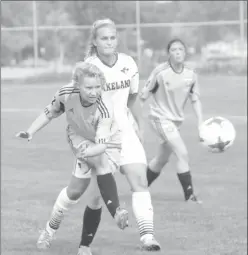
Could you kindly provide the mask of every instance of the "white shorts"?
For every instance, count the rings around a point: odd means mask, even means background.
[[[68,125],[67,132],[67,140],[75,156],[77,155],[78,146],[81,144],[87,146],[91,144],[95,144],[93,142],[86,139],[85,138],[74,133],[74,131]],[[91,178],[92,174],[92,170],[86,160],[75,158],[74,168],[72,172],[73,175],[78,178]],[[119,149],[113,148],[115,149],[108,149],[103,153],[107,156],[109,164],[110,170],[113,174],[120,169],[119,168],[121,154]]]
[[[179,131],[180,126],[182,122],[177,121],[173,121],[167,120],[166,119],[162,120],[158,118],[149,118],[150,123],[158,138],[161,144],[177,138],[181,137]]]
[[[71,174],[77,178],[84,179],[93,177],[92,176],[92,170],[87,163],[87,161],[83,160],[76,159],[75,161],[74,168]],[[119,171],[119,166],[114,162],[110,159],[109,158],[109,163],[110,169],[113,175],[116,171]]]

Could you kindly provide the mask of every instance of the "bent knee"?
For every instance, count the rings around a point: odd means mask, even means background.
[[[73,188],[67,188],[67,194],[69,199],[72,200],[77,200],[82,196],[83,192],[81,189]]]
[[[165,154],[162,158],[162,156],[158,157],[155,157],[151,162],[154,164],[152,165],[156,165],[156,168],[161,169],[165,166],[166,162],[167,164],[169,160],[168,156],[167,158]]]
[[[123,167],[122,169],[129,183],[130,187],[133,192],[138,192],[147,191],[148,189],[148,184],[146,175],[147,167],[146,165],[142,164],[134,164],[132,165]]]
[[[178,156],[178,160],[183,162],[188,163],[189,159],[188,153],[185,149],[185,151],[181,151],[179,155]]]
[[[102,199],[100,195],[95,195],[97,196],[91,196],[87,204],[88,206],[89,207],[94,210],[99,209],[102,207]]]

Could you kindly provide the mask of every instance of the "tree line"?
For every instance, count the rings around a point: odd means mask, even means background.
[[[135,23],[135,1],[36,1],[37,13],[37,22],[40,27],[45,25],[56,26],[90,25],[97,19],[109,17],[118,24],[128,24]],[[169,3],[156,3],[156,1],[141,1],[141,23],[147,23],[176,22],[197,22],[213,20],[239,20],[239,6],[238,1],[166,1]],[[231,40],[239,37],[239,26],[205,26],[203,27],[192,27],[144,28],[141,29],[141,36],[144,43],[143,47],[149,48],[155,50],[163,49],[170,38],[175,35],[178,35],[184,39],[188,45],[193,46],[198,52],[205,43],[221,40]],[[75,61],[82,59],[87,41],[89,30],[60,30],[56,31],[38,31],[38,37],[39,57],[46,60],[50,60],[59,58],[68,61]],[[1,65],[8,65],[14,60],[18,63],[33,55],[33,35],[32,31],[22,31],[14,32],[2,31],[1,50],[2,54],[1,61]],[[2,27],[17,27],[32,26],[33,20],[32,1],[1,1]],[[122,51],[136,52],[136,44],[135,29],[120,29],[120,47]]]

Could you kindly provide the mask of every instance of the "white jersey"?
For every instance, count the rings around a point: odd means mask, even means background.
[[[128,119],[127,114],[128,109],[127,106],[128,98],[129,94],[133,94],[138,93],[139,87],[139,75],[137,66],[133,58],[127,55],[122,53],[117,53],[117,59],[116,63],[112,66],[107,65],[107,64],[102,62],[97,56],[92,56],[84,61],[95,65],[104,73],[106,80],[106,84],[104,88],[104,92],[111,96],[112,101],[114,105],[115,117],[119,128],[123,129],[128,127],[131,125]]]

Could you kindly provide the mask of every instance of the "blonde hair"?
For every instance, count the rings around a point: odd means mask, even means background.
[[[89,38],[88,43],[85,54],[85,59],[86,59],[96,54],[97,52],[96,46],[93,44],[93,40],[96,38],[97,32],[98,29],[105,26],[111,26],[116,29],[116,26],[114,22],[110,19],[103,19],[99,20],[96,20],[93,24],[91,28],[90,34]]]
[[[85,77],[92,77],[100,79],[101,85],[103,89],[104,84],[105,86],[106,80],[104,74],[98,67],[90,63],[84,62],[78,62],[75,67],[74,71],[73,72],[72,79],[74,86],[78,86],[82,81]]]

